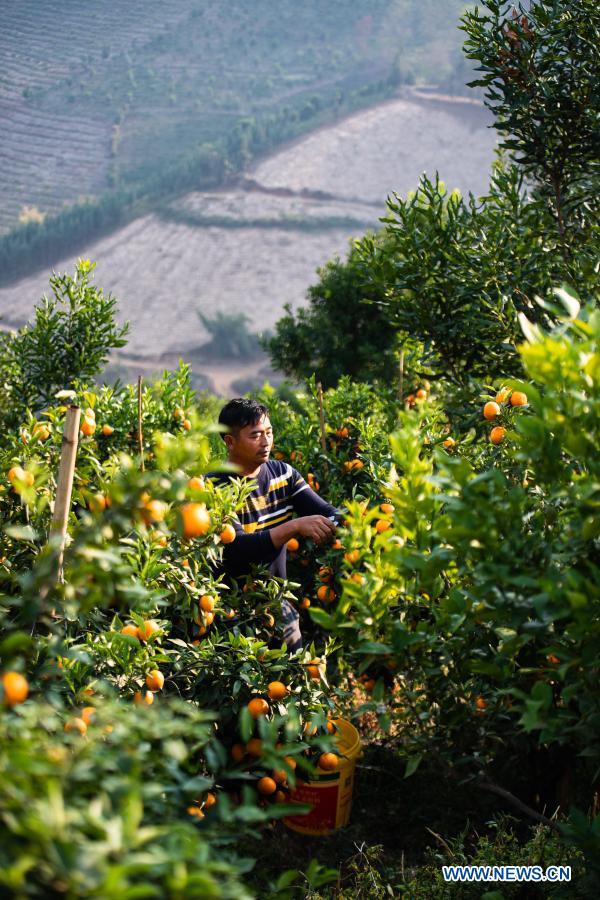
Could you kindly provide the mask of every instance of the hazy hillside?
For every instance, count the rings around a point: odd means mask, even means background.
[[[23,0],[10,4],[3,0],[0,5],[0,233],[22,221],[60,210],[64,204],[142,183],[201,145],[218,145],[242,118],[259,122],[273,112],[300,122],[311,119],[320,106],[334,111],[349,93],[383,78],[393,83],[444,79],[458,56],[462,36],[456,27],[463,4],[457,0],[305,0],[301,3],[285,0],[128,0],[125,4],[107,0]]]

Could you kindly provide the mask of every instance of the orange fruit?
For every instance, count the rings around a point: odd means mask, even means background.
[[[257,784],[257,788],[258,792],[262,795],[270,795],[275,793],[277,789],[276,783],[270,776],[265,776],[260,778]]]
[[[285,756],[284,761],[291,770],[295,770],[297,766],[297,763],[294,757],[289,756]]]
[[[331,549],[335,550],[339,550],[343,549],[343,545],[342,542],[338,539],[337,539],[331,544]]]
[[[297,552],[299,548],[299,541],[295,538],[291,538],[286,544],[287,550],[290,552]]]
[[[138,630],[138,636],[140,640],[145,641],[149,639],[153,634],[160,630],[160,626],[158,624],[155,620],[146,620],[143,624]]]
[[[328,721],[326,726],[328,734],[333,734],[338,730],[332,721]]]
[[[101,512],[105,510],[107,505],[106,497],[102,493],[98,493],[89,498],[88,504],[89,508],[92,512],[97,513]]]
[[[381,504],[380,505],[380,510],[385,514],[391,514],[393,513],[395,508],[391,503],[385,502]]]
[[[267,688],[268,692],[269,699],[274,700],[281,700],[287,695],[288,691],[286,685],[279,681],[274,681],[269,683]]]
[[[266,627],[270,628],[274,627],[275,623],[275,620],[272,614],[265,610],[264,619]]]
[[[344,554],[344,558],[348,563],[353,564],[359,561],[360,557],[360,552],[358,549],[354,549],[349,551]]]
[[[505,402],[510,395],[510,389],[503,387],[496,395],[495,399],[498,404]]]
[[[14,671],[7,671],[2,676],[2,682],[4,693],[4,704],[8,706],[13,706],[24,702],[28,695],[29,691],[29,685],[27,679],[19,673]]]
[[[230,544],[235,540],[236,536],[236,532],[234,528],[231,524],[226,524],[220,534],[220,541],[224,544]]]
[[[211,792],[208,792],[205,799],[204,804],[204,808],[209,808],[216,804],[217,798],[215,794]]]
[[[203,819],[205,816],[202,810],[199,806],[195,805],[191,805],[186,810],[188,815],[196,817],[196,818]]]
[[[159,669],[155,669],[150,671],[146,677],[145,682],[148,689],[153,692],[161,690],[164,685],[164,675]]]
[[[231,619],[235,618],[236,614],[236,613],[234,609],[230,609],[227,613],[226,618],[230,620]]]
[[[456,440],[451,437],[450,437],[443,441],[443,445],[446,449],[450,449],[456,445]]]
[[[343,426],[339,428],[335,432],[338,437],[345,439],[349,437],[349,431],[347,427],[345,426]]]
[[[172,418],[177,419],[183,419],[185,416],[185,411],[180,407],[176,407],[173,412],[172,414]]]
[[[166,513],[167,506],[163,501],[150,499],[145,504],[142,513],[142,517],[146,523],[157,523],[163,521]]]
[[[182,560],[181,564],[183,568],[190,568],[190,563],[188,559],[186,558]]]
[[[500,406],[494,401],[488,401],[484,406],[483,411],[484,419],[491,420],[497,417],[501,413]]]
[[[500,426],[495,426],[490,433],[490,441],[495,445],[499,445],[503,441],[505,434],[505,429]]]
[[[204,478],[197,476],[192,476],[188,481],[187,485],[188,489],[193,490],[204,490],[205,486]]]
[[[85,735],[87,731],[87,724],[82,718],[78,717],[74,717],[68,720],[67,721],[64,726],[65,733],[66,732],[78,731],[81,735]]]
[[[237,743],[232,746],[231,751],[231,756],[235,763],[241,763],[245,756],[245,750],[242,744]]]
[[[290,459],[293,461],[300,460],[304,457],[301,451],[292,451],[290,455]]]
[[[282,790],[277,790],[275,793],[274,798],[273,798],[276,803],[285,803],[287,799],[285,792]]]
[[[204,620],[207,626],[211,626],[213,622],[215,617],[214,612],[210,611],[204,613]]]
[[[380,534],[386,531],[391,527],[391,523],[387,520],[378,520],[376,523],[375,529],[378,534]]]
[[[375,679],[371,678],[367,678],[364,683],[364,687],[367,692],[372,692],[374,688],[376,683]]]
[[[528,401],[527,396],[524,392],[519,391],[515,391],[511,395],[510,400],[511,406],[523,406],[527,405]]]
[[[421,400],[426,399],[428,395],[426,390],[423,388],[421,388],[416,391],[415,398]]]
[[[203,536],[209,531],[211,524],[211,519],[210,514],[204,503],[189,502],[183,505],[180,511],[183,525],[183,535],[186,540]]]
[[[321,566],[318,573],[321,581],[328,584],[331,580],[333,572],[331,568],[327,566]]]
[[[121,634],[128,635],[139,639],[139,631],[138,627],[134,624],[131,623],[124,626],[121,630]]]
[[[101,430],[104,436],[111,436],[114,432],[114,427],[106,423],[104,423]]]
[[[251,738],[246,745],[246,751],[251,757],[259,758],[262,754],[263,742],[258,738]]]
[[[310,661],[306,666],[307,672],[309,676],[312,680],[320,680],[321,675],[320,674],[319,665],[321,662],[321,660],[316,658]]]
[[[480,697],[477,697],[475,701],[475,705],[479,710],[483,710],[487,708],[487,702],[483,697],[479,696]]]
[[[192,426],[191,421],[187,418],[183,420],[182,424],[183,428],[187,431],[191,430]]]
[[[15,466],[10,469],[8,473],[9,479],[13,485],[17,480],[28,486],[32,486],[34,482],[34,476],[32,472],[25,470],[19,466]]]
[[[48,439],[50,435],[50,431],[48,426],[44,423],[36,423],[33,428],[32,432],[33,436],[38,438],[40,441],[44,441]]]
[[[272,777],[274,781],[278,784],[284,784],[287,779],[287,774],[285,770],[281,769],[277,769],[272,771]]]
[[[308,609],[311,605],[309,597],[305,597],[301,600],[300,604],[300,608],[304,609]]]
[[[214,609],[215,603],[214,598],[209,595],[204,595],[200,597],[199,604],[200,608],[205,612],[210,612]]]
[[[283,452],[279,451],[275,451],[274,456],[275,460],[282,460],[285,458],[285,454]]]
[[[556,655],[552,654],[546,657],[547,661],[550,663],[555,665],[560,663],[560,660]]]
[[[96,712],[96,708],[91,706],[87,706],[82,709],[81,718],[85,723],[87,725],[89,725],[93,716]]]
[[[96,427],[95,422],[85,417],[80,426],[80,430],[84,436],[91,436],[95,433]]]
[[[339,762],[338,756],[335,753],[327,752],[320,755],[318,762],[318,767],[325,771],[333,771],[338,768]]]
[[[134,694],[134,702],[137,704],[145,703],[147,705],[151,705],[154,701],[154,693],[150,691],[146,691],[144,697],[140,691],[136,691]]]
[[[247,708],[253,718],[257,718],[269,712],[269,706],[266,700],[262,698],[256,697],[251,700],[247,705]]]
[[[364,576],[361,574],[357,572],[350,574],[350,580],[358,584],[363,584],[365,580]]]
[[[332,602],[336,599],[336,595],[334,590],[326,585],[321,585],[317,591],[317,597],[321,602],[325,602],[327,603]]]

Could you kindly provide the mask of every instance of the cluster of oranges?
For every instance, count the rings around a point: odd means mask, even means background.
[[[491,400],[486,402],[483,408],[483,416],[488,421],[494,421],[502,412],[501,405],[510,403],[511,407],[522,407],[527,405],[527,395],[520,391],[511,391],[507,388],[502,388],[496,395],[495,400]],[[489,437],[491,444],[498,445],[504,440],[505,434],[505,429],[502,425],[497,425],[492,428]]]
[[[405,399],[405,405],[412,409],[419,403],[423,402],[427,399],[428,395],[428,390],[426,386],[422,386],[413,393],[409,394]]]

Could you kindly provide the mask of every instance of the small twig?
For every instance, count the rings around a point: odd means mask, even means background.
[[[145,469],[144,460],[143,440],[142,421],[142,393],[143,375],[138,375],[138,394],[137,398],[138,402],[138,410],[137,433],[140,457],[140,468],[143,473]]]
[[[455,855],[447,843],[442,836],[435,832],[430,828],[426,825],[426,830],[433,836],[440,845],[446,852],[450,858],[455,858]]]
[[[481,778],[471,783],[476,787],[494,794],[504,799],[517,809],[531,818],[542,823],[556,831],[559,830],[556,822],[530,807],[507,790],[494,783],[487,779]]]
[[[320,433],[323,452],[326,456],[327,451],[326,436],[324,412],[323,399],[323,389],[320,380],[317,384],[317,390],[319,406]],[[324,462],[324,467],[327,468],[326,462]]]
[[[401,403],[403,399],[404,385],[404,350],[401,349],[399,359],[399,396]]]

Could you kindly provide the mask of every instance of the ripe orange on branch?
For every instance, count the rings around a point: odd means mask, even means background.
[[[140,637],[139,628],[134,624],[130,623],[125,625],[121,630],[121,634],[122,634],[138,638]]]
[[[376,532],[380,534],[386,531],[391,527],[391,523],[387,520],[382,519],[377,521],[375,528]]]
[[[484,405],[483,412],[484,418],[488,420],[492,420],[497,417],[500,413],[500,406],[494,401],[489,401]]]
[[[188,540],[206,535],[210,528],[211,524],[211,519],[210,514],[204,503],[189,502],[182,506],[180,512],[182,521],[184,538]]]
[[[149,672],[145,680],[148,691],[156,692],[162,689],[164,685],[164,675],[160,670],[154,669]]]
[[[205,486],[205,482],[204,482],[203,478],[196,476],[192,476],[188,481],[187,487],[191,490],[204,490]]]
[[[249,701],[247,708],[251,716],[255,719],[266,714],[269,710],[269,706],[266,700],[262,698],[256,697]]]
[[[146,620],[143,625],[139,627],[138,632],[138,636],[140,640],[145,641],[149,639],[153,634],[160,630],[160,626],[153,620]]]
[[[321,585],[317,591],[317,597],[321,602],[325,602],[327,603],[332,602],[336,599],[336,595],[334,590],[326,585]]]
[[[2,676],[2,683],[4,694],[4,703],[8,706],[13,706],[24,702],[28,695],[29,691],[29,685],[27,679],[19,673],[14,671],[7,671]]]
[[[223,544],[229,544],[233,542],[236,538],[236,532],[233,526],[229,524],[225,524],[219,536],[220,540]]]
[[[299,548],[299,542],[296,538],[292,538],[286,542],[286,547],[289,552],[297,552]]]
[[[324,771],[333,771],[338,768],[339,762],[338,756],[335,753],[327,752],[320,755],[318,762],[318,767]]]
[[[525,406],[528,402],[527,395],[523,392],[518,391],[514,391],[511,395],[510,400],[511,405],[516,407],[521,406]]]
[[[210,612],[214,609],[215,603],[214,599],[209,595],[204,595],[200,597],[199,604],[200,608],[205,612]]]
[[[269,699],[274,700],[281,700],[287,695],[288,691],[286,685],[279,681],[274,681],[268,684],[268,693]]]
[[[505,434],[505,429],[500,426],[496,426],[490,433],[490,441],[495,445],[499,445],[503,441]]]
[[[273,778],[265,776],[258,780],[257,786],[258,792],[263,795],[270,795],[275,793],[277,789],[277,785]]]

